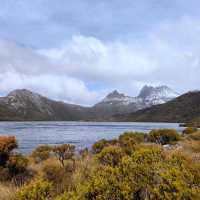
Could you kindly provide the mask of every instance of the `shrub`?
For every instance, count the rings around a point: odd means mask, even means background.
[[[144,147],[143,145],[143,148],[141,148],[135,151],[132,155],[132,157],[133,161],[137,163],[138,164],[147,164],[152,165],[150,164],[155,163],[162,162],[163,161],[165,156],[164,155],[164,151],[158,146],[148,146]]]
[[[73,192],[66,192],[63,194],[58,196],[55,200],[84,200],[77,197],[79,196]]]
[[[118,166],[116,167],[109,165],[97,169],[92,177],[92,178],[88,184],[85,194],[86,199],[98,199],[105,200],[109,199],[112,200],[121,199],[125,200],[134,199],[145,199],[144,194],[149,193],[154,189],[148,187],[154,187],[154,183],[156,182],[156,178],[159,171],[157,170],[161,167],[159,165],[160,161],[164,159],[163,154],[161,148],[150,148],[142,149],[135,151],[132,156],[123,156],[118,162]],[[108,148],[107,146],[101,153]]]
[[[89,152],[88,148],[85,148],[81,150],[80,149],[79,154],[80,154],[82,158],[84,158],[88,156],[90,152]]]
[[[155,199],[199,199],[200,197],[200,193],[199,195],[200,189],[194,186],[196,185],[192,183],[193,181],[193,177],[192,175],[187,169],[181,170],[179,168],[173,167],[171,167],[164,171],[160,174],[160,176],[162,180],[162,184],[161,184],[156,188],[155,189]]]
[[[189,140],[200,140],[200,132],[199,131],[188,135],[187,135],[186,139]]]
[[[8,136],[0,136],[0,166],[5,166],[10,154],[13,149],[17,148],[17,142],[15,138],[16,137]]]
[[[198,131],[198,129],[194,127],[187,127],[187,128],[183,130],[183,134],[190,134],[194,133]]]
[[[28,159],[21,155],[21,154],[18,154],[10,156],[9,160],[8,161],[7,166],[9,170],[9,173],[13,176],[18,175],[16,174],[24,173],[27,169],[28,163]]]
[[[181,137],[177,132],[175,129],[157,129],[159,130],[154,130],[150,131],[149,136],[148,134],[148,139],[151,143],[152,142],[163,145],[168,144],[173,144],[180,140],[181,138]]]
[[[9,180],[10,179],[10,175],[9,170],[8,168],[2,167],[0,165],[0,182],[4,182]]]
[[[110,146],[108,145],[113,145],[117,144],[118,141],[116,140],[107,140],[104,139],[100,140],[93,144],[92,149],[92,153],[96,154],[100,153],[103,149],[105,147]]]
[[[64,167],[65,165],[64,161],[70,159],[72,159],[75,153],[75,147],[74,145],[66,144],[62,144],[64,145],[57,146],[53,148],[53,151],[56,155],[62,166]]]
[[[36,163],[46,160],[50,157],[50,153],[52,148],[48,145],[42,145],[38,146],[32,153],[32,157],[34,158],[34,160]]]
[[[126,200],[131,199],[131,195],[130,198],[124,198],[129,195],[126,193],[129,193],[129,188],[126,188],[126,185],[122,182],[119,170],[117,169],[119,168],[113,168],[109,166],[105,166],[105,167],[98,170],[92,178],[88,185],[87,189],[85,192],[85,199],[90,200],[88,199],[93,200],[97,199],[100,200],[118,200],[122,199]]]
[[[146,134],[138,132],[127,132],[123,133],[123,134],[119,136],[119,141],[127,140],[132,139],[134,139],[135,143],[139,143],[144,142]]]
[[[49,182],[41,180],[37,180],[39,181],[34,181],[27,185],[26,185],[18,192],[16,200],[45,200],[49,198],[50,198],[51,194],[52,185]]]
[[[166,162],[166,167],[163,167],[163,169],[160,173],[160,178],[161,182],[155,190],[155,198],[158,199],[199,199],[200,197],[200,186],[199,188],[200,182],[200,166],[192,162],[192,159],[187,155],[180,151],[170,153],[167,158],[165,162]]]
[[[60,166],[57,162],[53,160],[54,161],[49,161],[45,162],[42,168],[42,171],[44,180],[51,182],[56,184],[62,182],[62,181],[65,176],[65,172],[64,168]]]
[[[96,156],[99,162],[104,165],[109,165],[114,167],[118,165],[124,154],[121,148],[117,146],[109,146],[107,147],[106,147]]]
[[[120,145],[126,153],[130,155],[135,149],[135,146],[143,142],[144,142],[145,138],[145,134],[144,133],[132,132],[125,132],[125,133],[119,136],[119,143]]]
[[[0,136],[0,152],[11,152],[13,149],[17,148],[18,144],[17,146],[17,142],[15,138],[16,137],[10,136]]]
[[[49,160],[45,162],[44,163],[42,169],[42,176],[44,180],[52,183],[53,187],[53,189],[54,193],[59,194],[69,188],[69,185],[71,185],[72,180],[70,180],[71,176],[71,173],[67,173],[65,169],[55,160]]]

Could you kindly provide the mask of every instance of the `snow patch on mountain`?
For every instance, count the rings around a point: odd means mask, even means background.
[[[116,90],[114,90],[114,91],[107,95],[102,101],[102,102],[107,103],[111,103],[109,104],[115,103],[119,103],[123,105],[128,105],[132,103],[135,103],[139,101],[139,98],[135,97],[126,96],[125,94],[121,93],[120,93]]]
[[[167,86],[160,86],[156,87],[148,86],[147,85],[143,87],[138,97],[143,99],[146,104],[150,106],[153,105],[162,104],[167,102],[179,96],[179,94]]]
[[[140,109],[152,106],[153,105],[162,104],[167,102],[179,96],[180,95],[167,86],[157,86],[159,87],[147,86],[148,85],[144,86],[137,97],[131,97],[122,93],[120,93],[116,90],[115,90],[106,96],[100,103],[96,104],[97,105],[103,105],[107,104],[111,105],[128,106],[133,105],[135,110],[135,108],[136,108]]]

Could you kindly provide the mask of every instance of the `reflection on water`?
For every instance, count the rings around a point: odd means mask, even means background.
[[[85,147],[89,147],[96,141],[103,138],[108,139],[116,138],[125,131],[137,131],[148,132],[149,130],[161,128],[174,128],[181,132],[182,128],[178,124],[172,123],[143,123],[105,122],[0,122],[0,135],[11,135],[16,136],[19,143],[19,148],[20,152],[25,153],[31,152],[34,148],[40,144],[49,144],[51,145],[67,143],[75,144],[78,149]]]

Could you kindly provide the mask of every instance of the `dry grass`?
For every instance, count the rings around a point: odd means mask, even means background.
[[[17,188],[15,186],[11,185],[6,185],[0,184],[0,200],[13,200],[15,199],[16,191],[17,193]]]
[[[190,141],[185,141],[182,143],[183,147],[183,148],[186,152],[193,153],[200,153],[200,141],[192,140]]]

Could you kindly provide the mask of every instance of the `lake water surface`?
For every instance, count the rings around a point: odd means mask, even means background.
[[[103,138],[108,139],[117,138],[121,134],[126,131],[137,131],[148,132],[153,129],[164,128],[174,128],[180,131],[184,128],[179,127],[179,124],[173,123],[143,123],[105,122],[0,122],[0,135],[9,135],[16,136],[19,144],[19,151],[23,153],[30,153],[34,148],[40,144],[44,144],[55,145],[61,144],[68,143],[76,145],[77,149],[86,147],[90,147],[96,141]]]

